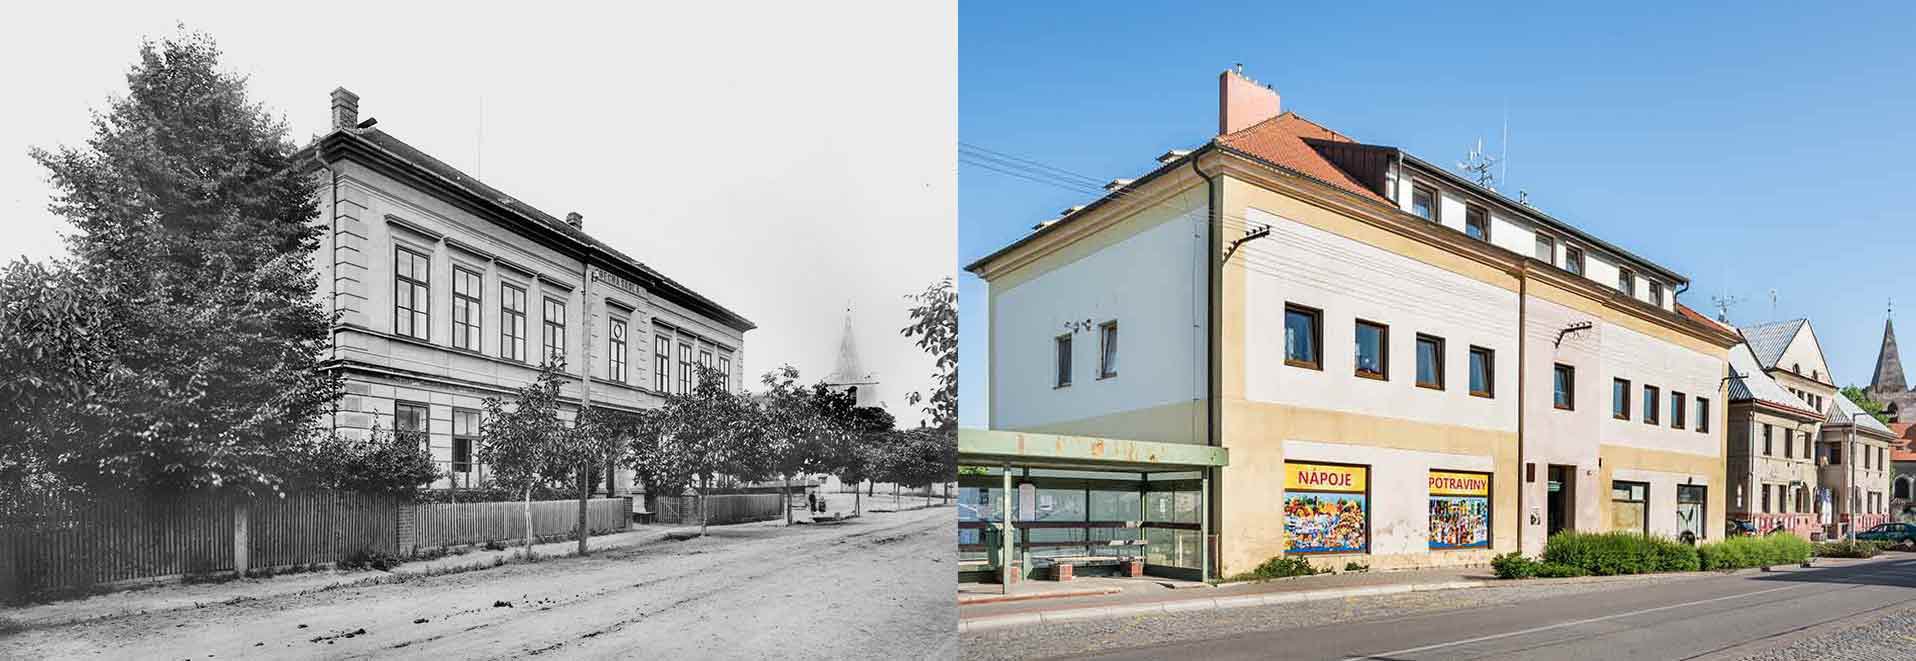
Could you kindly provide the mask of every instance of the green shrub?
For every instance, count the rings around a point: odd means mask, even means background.
[[[1799,564],[1807,560],[1813,550],[1810,543],[1795,535],[1787,534],[1777,534],[1758,537],[1733,537],[1717,542],[1700,545],[1697,550],[1701,561],[1701,569],[1715,571],[1776,565]]]
[[[1369,568],[1368,565],[1353,561],[1347,563],[1344,568],[1344,571],[1349,572],[1367,572]]]
[[[1587,576],[1589,574],[1579,567],[1558,563],[1545,562],[1537,565],[1536,570],[1536,576],[1542,578],[1563,578]]]
[[[1552,536],[1547,540],[1542,560],[1545,564],[1559,564],[1599,576],[1681,571],[1693,571],[1699,568],[1700,560],[1696,548],[1672,539],[1629,532],[1584,533],[1564,532]]]
[[[1265,580],[1297,576],[1305,576],[1320,573],[1309,562],[1300,557],[1284,556],[1274,556],[1256,567],[1250,572],[1236,576],[1232,580]]]
[[[1814,547],[1814,554],[1818,557],[1841,558],[1869,558],[1879,554],[1886,545],[1880,542],[1839,540],[1837,541],[1817,543]]]
[[[1537,576],[1539,563],[1515,551],[1495,556],[1491,562],[1494,573],[1499,579],[1525,579]]]

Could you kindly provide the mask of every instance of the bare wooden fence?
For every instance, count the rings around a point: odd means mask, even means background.
[[[525,535],[526,504],[522,502],[460,503],[420,504],[413,507],[416,548],[421,549],[496,541],[519,540]],[[530,504],[533,533],[537,537],[574,534],[577,524],[577,500],[535,501]],[[592,534],[625,530],[630,518],[631,507],[628,498],[601,498],[588,501],[588,526]]]
[[[361,550],[398,554],[396,519],[406,504],[398,499],[350,492],[305,492],[278,498],[261,498],[244,504],[249,565],[256,568],[277,567],[335,562]]]
[[[707,509],[707,523],[715,525],[784,518],[784,502],[779,494],[732,494],[707,496],[705,505]],[[700,522],[698,498],[694,496],[660,496],[655,499],[657,521],[663,523],[693,524]]]

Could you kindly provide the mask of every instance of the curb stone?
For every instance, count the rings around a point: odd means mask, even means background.
[[[1384,595],[1417,592],[1485,587],[1492,585],[1492,581],[1452,581],[1452,582],[1332,589],[1297,592],[1223,597],[1211,597],[1122,606],[1103,606],[1063,609],[978,618],[959,621],[959,633],[973,632],[1010,627],[1156,614],[1203,611],[1340,599],[1351,597]]]

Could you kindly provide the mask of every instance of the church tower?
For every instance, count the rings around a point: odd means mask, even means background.
[[[841,389],[855,389],[857,407],[881,406],[878,389],[879,381],[875,374],[864,369],[860,360],[855,341],[852,310],[848,305],[846,312],[833,372],[823,379],[826,385]]]
[[[1886,317],[1881,346],[1869,390],[1872,395],[1900,393],[1908,389],[1899,356],[1893,329],[1893,322]]]

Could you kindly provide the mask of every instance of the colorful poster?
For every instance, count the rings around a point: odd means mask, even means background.
[[[1431,471],[1429,475],[1429,549],[1489,548],[1490,544],[1491,510],[1489,499],[1489,475],[1481,473],[1465,473],[1441,471]]]
[[[1292,463],[1286,462],[1286,490],[1284,506],[1287,553],[1362,553],[1368,551],[1367,467],[1357,466]]]

